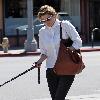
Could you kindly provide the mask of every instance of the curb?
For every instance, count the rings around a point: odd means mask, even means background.
[[[0,57],[16,57],[29,56],[37,56],[41,54],[39,48],[37,51],[33,52],[27,52],[23,50],[24,51],[19,51],[15,50],[9,51],[8,53],[4,53],[2,52],[4,51],[0,52]]]
[[[29,56],[34,56],[32,55],[37,56],[41,54],[38,52],[26,52],[28,53],[24,52],[22,53],[16,54],[12,53],[8,53],[4,54],[5,53],[1,54],[0,53],[0,57],[18,57],[27,56],[31,55]]]
[[[27,52],[23,50],[24,51],[21,51],[17,50],[19,51],[15,50],[11,50],[11,51],[7,53],[3,53],[3,51],[0,52],[0,57],[16,57],[29,56],[37,56],[41,54],[39,48],[38,50],[34,52],[35,51],[31,52]],[[82,47],[81,50],[81,52],[87,52],[100,51],[100,47],[93,48],[89,47]]]
[[[100,47],[93,48],[87,47],[83,47],[82,49],[81,47],[81,52],[89,52],[96,51],[100,51]]]

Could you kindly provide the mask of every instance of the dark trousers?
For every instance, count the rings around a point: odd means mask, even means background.
[[[53,72],[52,68],[48,68],[46,71],[46,76],[47,80],[50,93],[51,94],[52,100],[65,100],[65,98],[74,80],[75,75],[57,75]]]

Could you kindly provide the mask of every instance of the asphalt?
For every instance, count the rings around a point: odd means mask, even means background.
[[[15,47],[17,48],[12,48],[8,49],[8,53],[4,53],[1,47],[0,50],[0,57],[14,57],[29,56],[39,56],[40,54],[40,49],[37,49],[37,51],[29,52],[27,52],[23,49],[25,48],[20,47],[22,48],[18,47],[19,48]],[[90,95],[86,95],[78,96],[72,96],[65,99],[67,100],[100,100],[100,94],[94,94]],[[92,47],[91,45],[86,45],[81,48],[81,52],[89,52],[100,51],[100,45],[99,44]],[[50,98],[45,98],[47,99],[37,99],[40,100],[50,100]]]
[[[100,94],[93,94],[91,95],[86,95],[74,96],[69,96],[64,100],[100,100]],[[43,99],[34,99],[35,100],[52,100],[49,98],[45,98]],[[33,100],[33,99],[32,99],[32,100]]]

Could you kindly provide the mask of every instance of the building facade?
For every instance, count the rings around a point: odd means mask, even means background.
[[[99,20],[100,16],[100,0],[33,0],[33,18],[35,18],[37,14],[39,7],[46,4],[53,6],[56,10],[58,12],[62,11],[63,12],[67,12],[70,16],[72,20],[73,25],[76,27],[83,40],[83,42],[90,42],[91,40],[91,35],[92,29],[96,27],[99,28],[100,28],[100,24]],[[1,41],[3,36],[5,36],[9,37],[10,42],[16,40],[14,44],[11,45],[13,45],[17,43],[18,42],[23,45],[23,41],[25,40],[26,36],[22,35],[20,36],[16,36],[17,32],[16,34],[16,27],[23,25],[26,25],[27,23],[27,0],[0,0],[0,35]],[[98,40],[99,42],[100,36],[99,32],[98,31],[96,35],[95,33],[95,40]]]
[[[3,11],[2,0],[0,0],[0,41],[2,41],[2,40],[1,36],[2,38],[1,34],[2,36],[3,24]]]

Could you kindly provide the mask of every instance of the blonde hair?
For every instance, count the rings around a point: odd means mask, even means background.
[[[39,20],[41,17],[42,16],[48,14],[49,15],[53,15],[51,16],[56,15],[57,15],[57,13],[54,8],[48,5],[46,5],[42,6],[39,10],[38,15]]]

